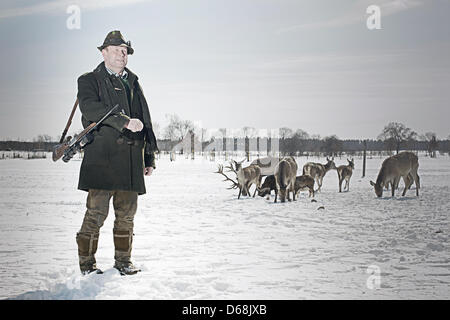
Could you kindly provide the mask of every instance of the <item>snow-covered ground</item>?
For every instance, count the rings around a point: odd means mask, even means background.
[[[393,199],[387,191],[382,199],[377,199],[368,181],[375,180],[382,158],[368,159],[366,178],[361,178],[362,159],[356,159],[356,168],[348,192],[338,194],[337,171],[328,172],[321,192],[316,195],[317,202],[311,202],[305,191],[297,202],[275,203],[264,198],[237,198],[237,191],[225,189],[230,184],[222,182],[222,177],[214,173],[220,160],[213,162],[206,159],[186,160],[179,156],[174,163],[165,158],[158,161],[153,176],[147,178],[147,194],[139,198],[139,206],[135,221],[133,260],[144,271],[134,276],[122,277],[112,268],[114,255],[112,231],[114,216],[112,211],[101,231],[97,261],[105,274],[81,277],[79,273],[75,237],[84,216],[86,193],[76,190],[80,161],[53,163],[50,158],[39,160],[6,159],[0,161],[0,298],[39,299],[325,299],[341,298],[370,299],[450,298],[449,210],[450,160],[448,156],[435,159],[420,156],[421,195],[417,198],[413,189],[401,198],[401,189]],[[306,162],[307,158],[298,158],[299,169]],[[346,159],[336,159],[336,164],[346,164]],[[324,163],[324,159],[308,159]]]

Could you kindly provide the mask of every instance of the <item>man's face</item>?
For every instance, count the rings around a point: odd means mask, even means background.
[[[102,54],[106,65],[111,68],[115,70],[113,71],[119,70],[123,70],[127,64],[128,56],[127,52],[127,48],[122,46],[108,46],[102,50]]]

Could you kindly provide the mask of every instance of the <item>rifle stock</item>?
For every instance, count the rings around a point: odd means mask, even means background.
[[[106,113],[98,122],[93,122],[80,133],[77,137],[72,139],[70,142],[60,143],[54,147],[52,157],[53,161],[56,161],[62,157],[67,153],[69,153],[69,155],[63,159],[65,162],[69,161],[72,156],[84,146],[84,143],[89,143],[89,141],[81,143],[84,137],[88,138],[87,135],[97,128],[110,114],[116,110],[119,106],[117,103],[113,108]]]
[[[72,139],[72,141],[58,144],[54,147],[52,157],[53,161],[57,161],[58,160],[63,156],[66,149],[80,141],[92,128],[96,126],[96,122],[92,123],[81,132],[76,138]]]

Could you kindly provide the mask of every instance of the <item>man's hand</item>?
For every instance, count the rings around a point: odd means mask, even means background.
[[[133,132],[138,132],[142,130],[143,128],[143,123],[138,119],[132,118],[132,120],[131,118],[126,126],[126,128]]]
[[[155,169],[152,167],[145,167],[144,170],[144,174],[145,176],[149,176],[153,173],[151,172]]]

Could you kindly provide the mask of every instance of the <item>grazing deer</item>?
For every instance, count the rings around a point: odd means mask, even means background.
[[[279,162],[275,168],[275,173],[274,173],[276,184],[276,188],[275,203],[277,202],[277,198],[279,193],[281,202],[285,202],[286,196],[287,196],[288,201],[291,201],[289,192],[290,194],[291,190],[293,194],[293,199],[295,202],[295,181],[298,167],[296,161],[291,157],[285,157]]]
[[[261,180],[261,170],[258,166],[253,164],[245,168],[242,167],[242,163],[246,160],[244,160],[237,162],[233,160],[236,168],[236,173],[240,191],[239,190],[238,200],[240,197],[241,193],[246,194],[250,196],[249,190],[252,184],[256,184],[256,188],[254,192],[253,197],[255,197],[256,193],[260,186]]]
[[[267,199],[269,199],[270,195],[272,190],[274,190],[277,195],[276,181],[274,175],[268,175],[265,179],[263,183],[258,191],[258,195],[262,197],[266,196],[267,194]]]
[[[376,182],[370,181],[370,183],[374,188],[377,197],[382,197],[384,186],[391,185],[392,197],[394,197],[396,187],[398,184],[401,177],[404,179],[405,187],[402,196],[405,196],[406,192],[415,181],[416,188],[416,195],[419,196],[420,182],[419,176],[417,172],[419,165],[417,156],[411,152],[402,152],[384,160],[378,175]]]
[[[323,179],[325,175],[328,171],[333,169],[337,169],[334,162],[334,157],[330,160],[327,156],[327,164],[323,165],[319,163],[310,162],[306,163],[303,167],[303,175],[308,174],[306,175],[310,175],[313,179],[315,179],[318,185],[318,189],[315,191],[320,191],[322,185]]]
[[[346,183],[343,189],[349,191],[349,183],[354,167],[354,159],[352,158],[351,160],[347,159],[347,160],[349,164],[347,165],[342,165],[338,167],[337,166],[337,171],[339,182],[339,192],[342,192],[341,187],[342,189],[342,182],[345,180]]]
[[[314,180],[311,176],[307,175],[303,175],[301,176],[297,176],[295,182],[295,194],[297,195],[299,194],[301,190],[308,189],[309,191],[309,197],[314,196],[315,191],[314,190],[314,185],[315,181]]]

